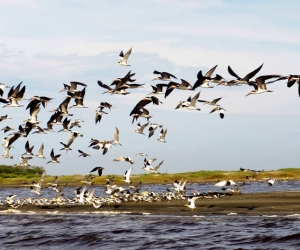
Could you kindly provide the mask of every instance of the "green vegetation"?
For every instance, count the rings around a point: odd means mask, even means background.
[[[147,174],[135,175],[133,174],[130,178],[134,185],[139,183],[150,184],[161,184],[172,183],[176,180],[186,179],[187,178],[189,182],[215,182],[219,180],[224,180],[231,179],[237,181],[253,180],[256,181],[261,180],[268,176],[278,179],[278,180],[283,179],[293,180],[300,179],[300,168],[288,168],[271,171],[262,172],[256,175],[250,172],[234,171],[223,171],[219,170],[211,171],[201,171],[178,173]],[[0,165],[0,185],[16,186],[29,184],[34,180],[38,180],[44,171],[44,167],[33,167],[26,169],[10,166]],[[81,181],[86,180],[89,175],[81,175],[77,174],[75,175],[65,175],[59,176],[58,181],[60,183],[75,186],[82,185]],[[106,184],[108,178],[113,179],[116,184],[124,184],[122,175],[110,175],[102,176],[92,175],[96,178],[93,179],[94,185],[102,185]],[[54,176],[46,176],[44,183],[51,182],[54,178]]]
[[[21,183],[25,181],[25,182],[29,179],[33,179],[37,177],[37,176],[41,176],[44,171],[45,170],[41,167],[33,167],[26,169],[10,166],[4,165],[0,165],[0,184],[3,183],[7,184],[12,183]]]

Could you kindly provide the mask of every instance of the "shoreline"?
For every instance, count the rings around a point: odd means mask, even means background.
[[[117,204],[104,205],[99,208],[94,208],[93,205],[51,205],[47,206],[37,205],[23,205],[15,209],[15,211],[10,207],[6,205],[0,206],[0,214],[16,213],[20,212],[37,213],[47,213],[58,214],[65,213],[69,214],[86,213],[117,213],[133,215],[135,214],[139,215],[143,214],[160,215],[191,216],[195,215],[199,216],[204,215],[246,215],[250,216],[269,215],[283,215],[300,214],[300,191],[291,191],[287,192],[275,192],[248,194],[232,195],[227,195],[222,197],[209,199],[201,198],[196,201],[196,208],[193,210],[183,205],[187,204],[187,200],[179,200],[148,202],[144,201],[130,202],[124,202]]]

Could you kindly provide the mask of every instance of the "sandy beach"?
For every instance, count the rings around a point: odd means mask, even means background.
[[[18,211],[26,212],[30,211],[40,213],[50,212],[75,213],[108,212],[138,214],[169,215],[187,216],[196,215],[226,215],[230,214],[245,215],[287,215],[300,213],[300,192],[295,191],[293,192],[276,192],[249,194],[228,195],[218,198],[207,199],[205,198],[201,198],[196,201],[196,208],[193,210],[183,205],[188,202],[185,200],[179,200],[152,202],[147,202],[143,201],[139,202],[125,202],[118,204],[105,205],[97,209],[92,206],[94,205],[65,205],[59,206],[55,205],[45,206],[40,206],[24,205],[17,208]],[[0,211],[4,212],[6,210],[11,208],[6,205],[4,206],[0,206]]]

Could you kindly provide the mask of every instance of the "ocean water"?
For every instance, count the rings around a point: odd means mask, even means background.
[[[0,213],[0,249],[113,249],[219,249],[300,249],[300,213],[287,216],[240,216],[233,214],[219,216],[184,216],[139,214],[103,212],[99,210],[92,213],[80,213],[74,214],[51,212],[41,214],[37,213]],[[299,191],[299,181],[287,182],[281,181],[271,187],[265,182],[255,182],[247,183],[241,190],[245,193],[251,193],[277,191]],[[30,197],[37,197],[29,192],[29,188],[18,188],[16,189],[0,189],[0,196],[5,197],[12,194],[16,194],[18,198]],[[187,193],[197,190],[201,192],[214,191],[220,191],[220,188],[215,187],[211,184],[188,184]],[[158,192],[165,192],[167,188],[171,189],[172,185],[144,185],[140,189]],[[55,192],[50,189],[46,188],[41,191],[43,197],[53,197]],[[95,196],[104,196],[104,187],[88,187],[89,189],[95,188]],[[74,187],[67,187],[64,191],[66,197],[74,197]]]

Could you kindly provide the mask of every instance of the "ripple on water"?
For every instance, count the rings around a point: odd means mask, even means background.
[[[300,233],[298,233],[300,226],[299,216],[287,217],[235,216],[223,216],[193,217],[141,215],[120,214],[116,215],[92,214],[63,215],[59,214],[43,215],[0,214],[0,240],[2,249],[59,249],[66,248],[71,249],[76,247],[80,249],[86,248],[91,249],[109,248],[114,249],[118,248],[129,249],[210,249],[300,249]]]

